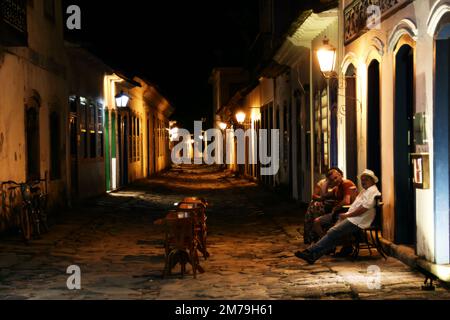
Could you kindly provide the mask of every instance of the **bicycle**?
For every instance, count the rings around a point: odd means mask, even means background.
[[[27,243],[33,236],[40,237],[42,233],[48,232],[47,215],[46,211],[48,195],[47,190],[47,179],[42,179],[24,183],[19,183],[12,181],[2,182],[1,186],[2,196],[2,208],[3,212],[9,211],[13,219],[16,218],[16,225],[18,225],[24,239]],[[41,183],[45,182],[45,191],[42,193]],[[5,192],[5,185],[8,185],[7,192]],[[10,204],[7,205],[7,200]]]
[[[32,220],[34,228],[35,234],[39,237],[42,233],[46,233],[49,230],[47,222],[47,203],[48,199],[47,186],[47,179],[41,179],[32,182],[28,184],[30,188],[32,213]],[[41,183],[44,183],[45,187],[43,192],[41,187]]]
[[[7,181],[1,183],[2,197],[2,209],[3,213],[8,212],[8,214],[13,223],[18,226],[20,230],[25,241],[30,241],[32,232],[31,229],[30,215],[31,217],[31,208],[28,201],[24,199],[26,184],[18,183],[14,181]]]

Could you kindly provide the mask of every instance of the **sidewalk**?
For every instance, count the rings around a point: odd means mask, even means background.
[[[434,275],[438,279],[445,282],[450,283],[450,265],[437,265],[430,262],[416,255],[414,249],[407,246],[397,245],[385,239],[381,239],[382,244],[386,251],[390,256],[399,260],[414,269],[421,269]]]

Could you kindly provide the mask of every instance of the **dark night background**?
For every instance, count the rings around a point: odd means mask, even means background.
[[[258,0],[171,1],[145,1],[139,0],[117,1],[63,0],[64,17],[68,16],[65,12],[68,5],[75,4],[80,6],[82,14],[82,31],[66,31],[67,39],[78,42],[98,56],[112,67],[125,72],[129,75],[135,75],[143,77],[158,86],[162,94],[166,96],[176,109],[173,119],[181,120],[183,126],[190,129],[194,121],[206,117],[212,124],[212,89],[208,82],[213,67],[246,65],[247,53],[258,32]]]

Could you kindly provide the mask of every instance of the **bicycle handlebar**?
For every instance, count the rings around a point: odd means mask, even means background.
[[[38,180],[31,180],[27,182],[25,182],[19,183],[12,180],[6,181],[1,182],[2,187],[4,185],[10,184],[15,186],[18,187],[26,185],[32,187],[33,187],[41,183],[42,182],[46,182],[46,179],[40,179]]]

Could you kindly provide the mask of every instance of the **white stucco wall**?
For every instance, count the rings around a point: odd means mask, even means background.
[[[357,69],[358,77],[358,97],[363,105],[363,111],[358,123],[358,147],[364,147],[366,143],[366,123],[367,97],[366,84],[368,63],[375,58],[381,62],[381,136],[382,144],[383,198],[385,203],[384,212],[385,221],[384,228],[384,236],[392,241],[394,234],[395,208],[394,189],[394,95],[394,77],[395,73],[394,64],[395,59],[393,50],[400,35],[405,34],[407,29],[414,37],[416,34],[415,49],[416,60],[415,71],[415,82],[416,86],[415,99],[416,112],[425,112],[427,116],[426,126],[430,156],[430,179],[431,189],[416,191],[417,254],[432,262],[436,261],[433,174],[433,120],[434,82],[434,39],[427,32],[427,23],[432,6],[439,1],[430,0],[428,1],[415,1],[382,22],[380,30],[371,30],[353,42],[345,48],[346,57],[343,62],[343,66],[353,63]],[[359,170],[366,165],[366,150],[361,150],[362,154],[358,155]],[[341,126],[339,132],[345,132],[345,127]],[[343,160],[342,154],[339,160]],[[405,27],[411,25],[410,29]]]

